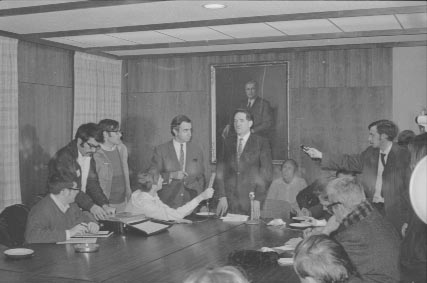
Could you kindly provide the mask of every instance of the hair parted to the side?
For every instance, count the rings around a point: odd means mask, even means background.
[[[97,124],[93,123],[88,123],[80,125],[76,132],[75,137],[76,141],[79,137],[81,140],[81,146],[91,138],[93,138],[96,140],[98,140],[102,134]]]
[[[383,134],[387,135],[387,139],[390,141],[393,141],[397,135],[398,133],[398,129],[397,125],[393,122],[389,120],[379,120],[372,123],[368,126],[368,129],[370,129],[374,126],[376,126],[377,131],[379,135]]]
[[[183,121],[184,122],[191,123],[191,119],[189,118],[185,115],[180,114],[173,118],[170,125],[170,130],[172,135],[175,136],[174,129],[177,131],[178,131],[179,127]]]

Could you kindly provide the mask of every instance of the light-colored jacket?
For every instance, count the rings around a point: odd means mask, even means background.
[[[100,185],[103,191],[107,198],[109,198],[111,193],[111,189],[113,174],[113,170],[111,162],[103,150],[98,150],[93,156],[96,163],[96,169],[98,176]],[[129,200],[132,192],[131,192],[129,176],[129,169],[127,159],[128,161],[128,152],[126,146],[123,144],[118,144],[117,147],[122,164],[124,174],[126,189],[126,200]]]

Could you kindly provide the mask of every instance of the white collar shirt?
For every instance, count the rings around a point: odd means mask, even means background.
[[[86,192],[87,179],[88,177],[90,166],[91,157],[89,156],[83,156],[78,150],[78,156],[77,161],[81,168],[81,190],[84,192]]]

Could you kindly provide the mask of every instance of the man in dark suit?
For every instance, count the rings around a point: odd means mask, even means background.
[[[173,137],[170,141],[160,145],[155,148],[151,163],[150,170],[155,170],[160,173],[167,184],[164,185],[162,190],[158,193],[160,198],[164,203],[173,208],[177,208],[183,205],[202,192],[205,184],[203,155],[199,146],[191,142],[192,132],[192,126],[191,121],[186,115],[177,115],[172,121],[170,126]]]
[[[250,132],[254,122],[252,115],[249,111],[242,109],[237,109],[234,115],[234,127],[237,135],[231,136],[225,140],[224,154],[217,167],[217,184],[219,200],[217,208],[217,214],[222,215],[228,210],[233,213],[249,214],[250,208],[249,192],[255,193],[254,208],[254,217],[259,219],[260,213],[260,203],[264,201],[267,189],[271,181],[272,169],[272,164],[271,149],[267,139]]]
[[[408,170],[410,157],[407,149],[400,146],[393,142],[398,132],[397,127],[392,121],[384,120],[380,120],[369,124],[369,140],[370,146],[360,154],[350,155],[332,156],[321,152],[314,148],[308,148],[304,151],[313,159],[321,159],[321,168],[333,170],[345,169],[351,171],[361,172],[359,179],[364,186],[367,197],[382,214],[395,226],[398,231],[401,231],[403,224],[407,223],[408,213],[408,206],[404,199],[407,191],[408,177]]]
[[[258,96],[257,89],[257,83],[253,80],[249,80],[245,85],[245,90],[246,96],[245,100],[241,102],[239,108],[242,109],[246,109],[250,112],[253,117],[253,125],[250,132],[269,139],[270,139],[271,132],[273,124],[273,115],[270,103],[266,100]],[[223,138],[227,138],[231,130],[231,124],[225,126],[222,134]]]

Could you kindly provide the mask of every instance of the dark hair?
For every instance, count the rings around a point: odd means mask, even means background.
[[[383,134],[387,135],[387,139],[392,142],[397,135],[398,131],[396,124],[391,121],[387,120],[379,120],[372,123],[368,126],[368,129],[370,129],[374,126],[376,126],[378,134]]]
[[[75,137],[76,142],[79,137],[83,143],[80,144],[81,146],[91,138],[93,138],[96,140],[98,140],[101,133],[99,128],[97,124],[93,123],[88,123],[80,125],[76,132]]]
[[[400,132],[397,139],[397,143],[402,146],[407,146],[412,139],[416,136],[414,132],[411,130],[405,130],[401,132]]]
[[[245,114],[246,116],[247,121],[251,121],[254,122],[254,118],[252,114],[247,110],[245,109],[239,108],[235,110],[233,114],[233,118],[234,118],[236,114],[241,113]]]
[[[322,283],[339,283],[348,282],[351,277],[358,277],[359,275],[354,265],[343,247],[335,239],[323,234],[318,235],[313,235],[305,239],[299,243],[295,250],[294,261],[294,269],[300,278],[304,278],[311,277]]]
[[[418,162],[425,156],[427,155],[427,133],[423,133],[416,136],[415,136],[413,140],[409,142],[408,147],[411,157],[410,166],[411,170],[413,170]]]
[[[345,169],[340,169],[336,171],[336,177],[338,177],[340,173],[341,174],[349,176],[356,177],[356,176],[359,172],[347,170]]]
[[[77,186],[76,182],[61,180],[60,178],[56,178],[54,177],[50,179],[49,180],[48,184],[49,192],[55,195],[59,194],[63,189],[72,188],[77,188]]]
[[[283,168],[283,166],[287,163],[293,164],[292,165],[294,168],[295,173],[297,170],[298,172],[299,167],[297,162],[293,159],[287,159],[282,163],[281,168],[282,170]]]
[[[138,182],[136,186],[136,189],[138,189],[144,192],[148,192],[152,189],[152,185],[156,183],[158,181],[159,175],[157,172],[153,171],[149,171],[147,172],[139,173],[137,177],[138,178]]]
[[[172,135],[175,136],[174,129],[177,131],[179,130],[179,127],[183,121],[184,122],[191,123],[191,119],[184,115],[179,115],[175,117],[174,117],[171,122],[170,129]]]
[[[98,142],[103,143],[105,142],[103,132],[105,131],[109,132],[110,131],[115,131],[119,130],[120,126],[118,121],[110,119],[103,119],[98,123],[99,131],[100,129],[100,134],[97,140]]]

